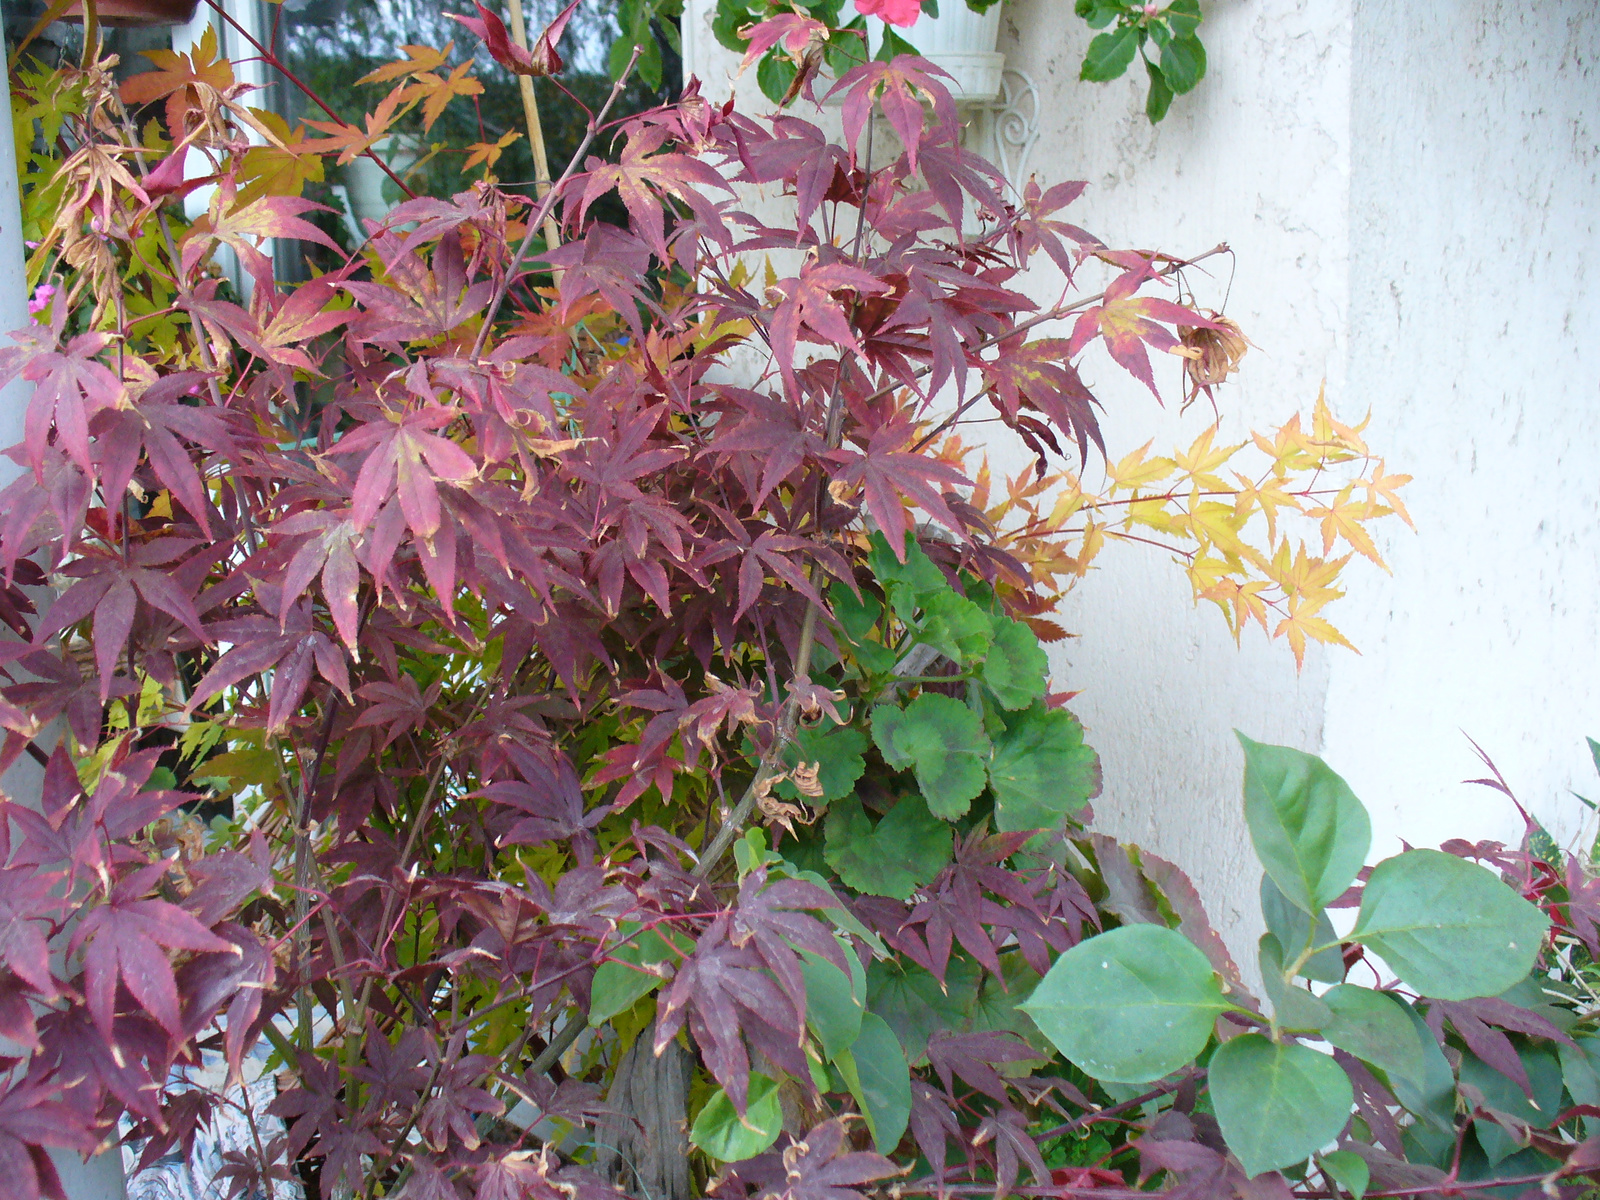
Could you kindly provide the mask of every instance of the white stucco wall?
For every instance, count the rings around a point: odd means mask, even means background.
[[[1456,832],[1515,839],[1521,832],[1515,811],[1493,793],[1458,782],[1483,773],[1463,735],[1475,737],[1559,840],[1576,836],[1589,813],[1569,790],[1600,799],[1600,784],[1582,738],[1600,735],[1600,368],[1600,14],[1592,0],[1427,0],[1402,6],[1358,0],[1352,56],[1350,389],[1375,414],[1370,438],[1417,480],[1408,490],[1420,533],[1389,543],[1394,578],[1367,580],[1344,604],[1346,626],[1365,654],[1334,661],[1327,706],[1326,752],[1373,810],[1377,848],[1393,853],[1401,836],[1422,844]]]
[[[1145,80],[1141,67],[1109,85],[1084,84],[1076,76],[1092,31],[1058,0],[1013,0],[1005,8],[1000,45],[1009,65],[1030,74],[1041,93],[1041,137],[1030,166],[1045,184],[1077,177],[1091,185],[1070,216],[1109,244],[1196,254],[1226,240],[1238,256],[1227,308],[1256,344],[1241,376],[1218,396],[1230,440],[1308,410],[1325,378],[1335,411],[1343,411],[1348,294],[1348,225],[1350,6],[1342,0],[1264,0],[1207,4],[1204,32],[1211,65],[1207,79],[1154,129],[1143,115]],[[1194,609],[1187,580],[1167,556],[1124,544],[1107,549],[1066,610],[1066,623],[1080,636],[1053,653],[1056,685],[1084,690],[1074,704],[1104,760],[1106,789],[1096,807],[1099,827],[1175,860],[1192,875],[1236,957],[1250,970],[1261,922],[1254,898],[1260,870],[1250,850],[1238,797],[1243,758],[1231,731],[1237,728],[1256,738],[1315,749],[1321,738],[1328,657],[1313,650],[1300,674],[1285,646],[1248,630],[1237,649],[1215,608]],[[1159,409],[1145,389],[1103,358],[1086,376],[1106,403],[1107,450],[1114,458],[1155,437],[1157,449],[1189,441],[1215,418],[1203,400],[1184,415]],[[1195,283],[1201,302],[1220,306],[1231,268],[1224,258],[1208,264],[1216,281]],[[1028,286],[1043,300],[1059,283],[1036,269]],[[1178,367],[1158,363],[1163,386],[1176,395]]]

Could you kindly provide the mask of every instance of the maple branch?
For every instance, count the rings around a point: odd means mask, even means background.
[[[975,355],[996,345],[1001,341],[1088,307],[1105,298],[1107,294],[1103,291],[1075,301],[1049,309],[1011,327],[1002,334],[985,339],[972,348],[971,353]],[[943,421],[916,443],[910,453],[920,453],[940,434],[952,426],[962,415],[987,394],[987,390],[979,390],[961,404]],[[1229,253],[1231,248],[1225,243],[1220,243],[1210,250],[1189,259],[1171,262],[1150,278],[1161,279],[1218,254]],[[864,403],[868,405],[898,390],[900,383],[883,387],[866,397]],[[933,367],[918,368],[914,377],[919,378],[931,374]]]
[[[625,86],[640,55],[640,48],[635,47],[634,53],[614,84],[603,106],[588,122],[585,134],[561,175],[539,201],[537,211],[530,216],[525,234],[489,304],[470,356],[474,361],[479,359],[496,316],[510,290],[517,271],[542,223],[553,210],[554,201],[573,174],[596,137],[605,118]]]
[[[257,51],[262,61],[274,69],[335,121],[342,125],[348,124],[321,97],[304,83],[270,50],[264,46],[247,30],[238,23],[217,0],[206,0],[211,8],[218,14]],[[370,146],[361,153],[376,163],[383,171],[402,191],[408,199],[416,199],[416,194],[386,162]]]
[[[532,77],[519,73],[517,77],[525,119],[528,129],[534,169],[535,198],[542,201],[551,189],[550,175],[545,141],[533,86]],[[525,51],[530,50],[525,21],[522,0],[509,0],[512,38],[517,46]],[[559,231],[552,213],[547,211],[542,222],[547,249],[553,249],[560,244]]]

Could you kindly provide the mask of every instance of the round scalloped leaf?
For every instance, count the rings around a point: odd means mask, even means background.
[[[1094,1078],[1110,1082],[1143,1083],[1162,1077],[1192,1061],[1207,1045],[1216,1016],[1228,1008],[1208,958],[1183,935],[1164,926],[1143,924],[1120,927],[1080,943],[1059,958],[1022,1008],[1061,1053]]]
[[[912,769],[928,809],[937,816],[952,821],[965,814],[986,783],[985,763],[991,748],[979,715],[952,697],[926,692],[902,709],[889,705],[880,705],[872,711],[872,735],[887,763],[898,770]]]
[[[1423,995],[1451,1001],[1498,995],[1523,980],[1532,969],[1550,923],[1547,917],[1485,868],[1443,851],[1419,848],[1379,862],[1365,887],[1356,926],[1348,938],[1370,948],[1407,984]]]
[[[1096,751],[1084,744],[1082,726],[1072,714],[1062,709],[1049,710],[1039,706],[1009,720],[1005,732],[996,738],[994,753],[989,766],[990,787],[995,799],[995,827],[1004,831],[1056,829],[1080,812],[1100,790],[1100,764]]]
[[[822,789],[821,797],[804,797],[806,804],[819,805],[848,796],[865,770],[864,752],[869,742],[863,731],[847,726],[800,728],[785,755],[785,765],[792,769],[797,763],[818,764],[818,781]],[[802,797],[792,781],[786,779],[775,790],[783,799],[794,800]]]
[[[1046,695],[1048,659],[1035,634],[1026,626],[1007,617],[993,618],[993,639],[981,672],[982,681],[1002,708],[1009,710],[1025,709]]]
[[[928,596],[922,602],[924,613],[915,630],[916,640],[932,647],[954,662],[964,665],[982,660],[989,654],[994,630],[991,618],[976,604],[948,589]]]
[[[920,886],[932,881],[951,859],[953,840],[951,827],[931,814],[920,797],[907,794],[874,826],[858,800],[852,797],[830,806],[826,820],[824,859],[847,886],[859,892],[905,900]]]
[[[1211,1058],[1208,1071],[1209,1091],[1224,1140],[1250,1176],[1299,1163],[1338,1137],[1352,1113],[1353,1093],[1348,1076],[1332,1057],[1299,1044],[1273,1042],[1259,1033],[1240,1035],[1223,1044]]]
[[[783,1122],[777,1082],[760,1074],[752,1073],[749,1077],[749,1096],[746,1112],[742,1121],[724,1090],[718,1089],[702,1108],[690,1131],[690,1142],[723,1163],[742,1161],[765,1151],[778,1138]]]

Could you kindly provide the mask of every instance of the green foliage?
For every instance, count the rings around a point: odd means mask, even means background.
[[[1370,824],[1366,812],[1345,783],[1314,756],[1285,747],[1263,745],[1238,734],[1245,751],[1244,811],[1256,853],[1279,893],[1307,914],[1316,914],[1345,891],[1362,866],[1371,841]],[[1306,946],[1285,943],[1285,950],[1296,954]]]
[[[1229,1146],[1250,1176],[1299,1163],[1336,1137],[1347,1122],[1353,1102],[1352,1085],[1343,1070],[1330,1057],[1302,1045],[1274,1041],[1253,1032],[1233,1038],[1217,1049],[1208,1068],[1210,1092],[1219,1125]]]
[[[1496,995],[1527,977],[1542,946],[1550,921],[1541,911],[1509,889],[1484,868],[1437,850],[1412,850],[1378,864],[1364,891],[1359,917],[1351,936],[1379,955],[1406,982],[1423,994],[1450,1000]]]
[[[1128,874],[1139,858],[1103,842],[1092,847],[1111,910],[1125,923],[1061,955],[1022,1007],[1065,1058],[1105,1083],[1146,1084],[1183,1069],[1200,1070],[1224,1140],[1246,1174],[1309,1171],[1312,1158],[1342,1135],[1361,1145],[1382,1137],[1355,1108],[1352,1079],[1403,1107],[1406,1144],[1420,1162],[1450,1167],[1454,1140],[1468,1124],[1473,1171],[1529,1174],[1555,1161],[1515,1135],[1520,1126],[1549,1127],[1565,1105],[1600,1096],[1600,1077],[1584,1043],[1565,1042],[1573,1014],[1551,1001],[1533,971],[1550,925],[1547,914],[1487,869],[1451,852],[1413,849],[1377,864],[1364,883],[1355,883],[1371,841],[1369,817],[1346,784],[1314,756],[1241,738],[1246,754],[1243,807],[1257,854],[1263,864],[1260,963],[1269,1009],[1262,1014],[1233,980],[1225,994],[1216,973],[1232,969],[1214,942],[1206,952],[1172,927],[1183,918],[1172,889]],[[1373,1181],[1367,1160],[1347,1143],[1314,1161],[1323,1175],[1351,1195],[1364,1195]],[[1345,965],[1366,954],[1373,971],[1391,970],[1419,999],[1347,981]],[[1352,931],[1340,938],[1325,910],[1354,884],[1361,904]],[[1324,1047],[1346,1054],[1365,1074],[1351,1075]],[[1316,992],[1310,981],[1336,985]]]
[[[902,796],[875,824],[855,798],[832,805],[826,819],[825,860],[847,886],[867,894],[906,900],[916,888],[931,882],[950,859],[952,844],[951,827],[930,813],[924,800],[914,793]]]
[[[753,1072],[749,1078],[749,1100],[744,1116],[740,1117],[732,1101],[723,1089],[717,1089],[696,1117],[689,1134],[691,1143],[719,1161],[734,1162],[750,1158],[769,1148],[782,1130],[783,1120],[777,1081]]]
[[[1073,715],[1062,709],[1047,709],[1038,704],[1020,714],[1006,716],[1004,730],[996,735],[989,770],[989,784],[995,798],[995,826],[1004,831],[1060,828],[1064,821],[1075,820],[1100,787],[1098,755],[1084,743],[1082,727]]]
[[[991,750],[979,716],[960,702],[944,695],[926,692],[903,709],[890,705],[879,705],[872,713],[872,735],[887,764],[898,770],[912,769],[926,805],[934,815],[951,821],[967,813],[971,800],[983,790],[986,782],[985,760]]]
[[[1059,958],[1022,1008],[1065,1056],[1093,1077],[1112,1082],[1145,1082],[1162,1077],[1194,1059],[1209,1040],[1215,1018],[1228,1008],[1209,961],[1190,941],[1176,931],[1153,925],[1130,925],[1087,939]]]
[[[1189,93],[1205,75],[1207,63],[1205,50],[1196,33],[1201,20],[1199,0],[1171,0],[1164,4],[1149,6],[1129,0],[1076,0],[1074,11],[1094,29],[1106,30],[1092,39],[1080,69],[1081,80],[1104,83],[1122,76],[1137,56],[1142,60],[1148,77],[1146,115],[1153,124],[1164,118],[1175,96]]]
[[[885,1154],[891,1153],[906,1131],[911,1109],[910,1075],[905,1055],[898,1039],[882,1017],[870,1012],[863,1016],[859,1035],[848,1049],[840,1052],[835,1061],[852,1095],[858,1103],[879,1152]]]

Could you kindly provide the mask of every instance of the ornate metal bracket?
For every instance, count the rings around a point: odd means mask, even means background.
[[[1039,99],[1036,86],[1026,73],[1006,68],[1001,75],[998,89],[992,99],[965,98],[957,101],[966,119],[963,140],[967,147],[994,162],[1013,186],[1020,191],[1026,183],[1029,160],[1039,137]]]

